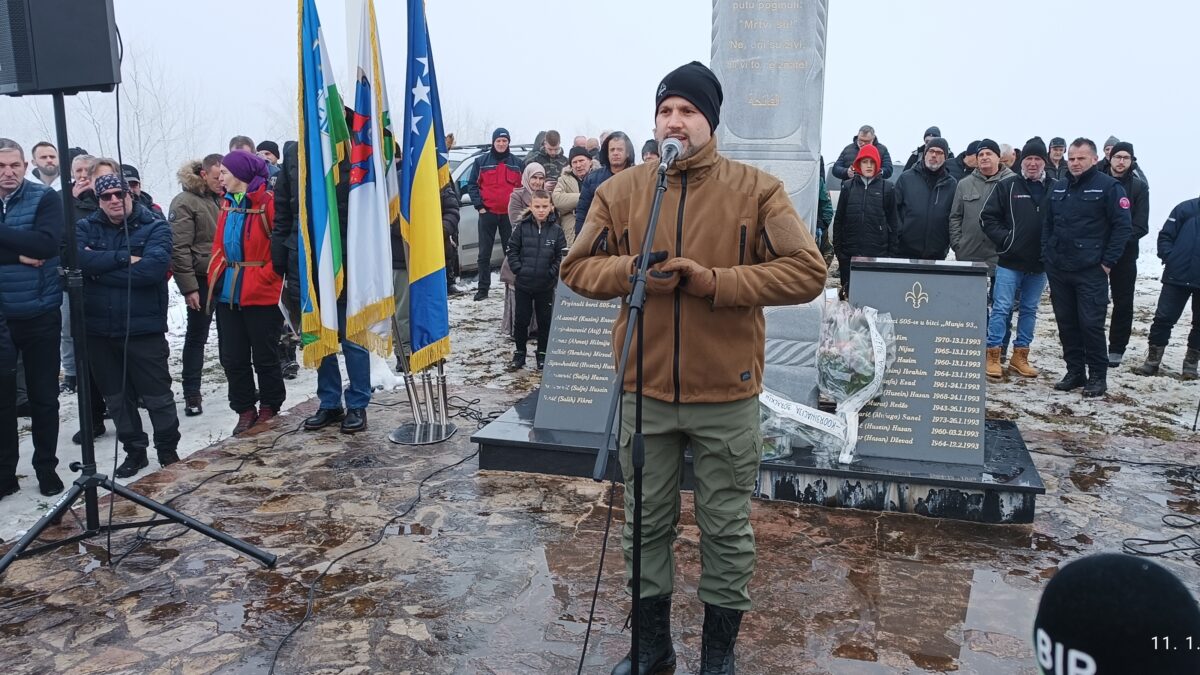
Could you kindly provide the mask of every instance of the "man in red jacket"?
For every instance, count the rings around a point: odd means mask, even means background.
[[[521,184],[522,169],[521,162],[509,152],[510,136],[506,128],[497,128],[492,134],[492,149],[487,153],[478,157],[472,166],[467,183],[472,203],[479,213],[478,224],[478,285],[474,300],[481,301],[487,297],[491,278],[491,258],[497,232],[499,231],[501,248],[508,242],[512,228],[507,212],[510,196]]]

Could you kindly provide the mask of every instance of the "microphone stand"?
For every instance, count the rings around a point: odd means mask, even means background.
[[[618,444],[614,443],[613,430],[617,410],[623,396],[623,385],[634,329],[636,324],[638,348],[635,369],[635,405],[634,430],[631,442],[634,506],[633,510],[632,565],[631,658],[635,673],[638,672],[638,651],[641,629],[639,616],[641,581],[642,509],[642,481],[645,462],[645,451],[642,420],[644,376],[643,364],[644,310],[646,291],[646,278],[663,198],[667,188],[666,167],[665,163],[658,170],[655,193],[628,301],[629,311],[621,355],[618,361],[616,382],[620,395],[613,398],[605,428],[605,447],[598,452],[593,473],[593,480],[603,481],[608,473],[607,465],[610,453],[616,452]]]

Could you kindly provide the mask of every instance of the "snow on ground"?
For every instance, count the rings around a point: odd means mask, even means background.
[[[493,274],[492,291],[486,302],[472,302],[475,283],[459,283],[464,292],[450,299],[453,355],[446,369],[451,393],[469,398],[471,387],[484,386],[495,389],[528,390],[536,386],[541,376],[533,369],[511,374],[504,369],[512,355],[512,341],[499,331],[503,306],[503,286]],[[186,309],[176,287],[172,283],[167,337],[171,352],[169,369],[175,379],[174,390],[179,411],[181,439],[178,450],[181,459],[229,436],[237,417],[228,406],[225,376],[219,363],[216,323],[212,325],[206,350],[203,377],[204,414],[196,417],[184,416],[181,385],[179,381],[186,324]],[[22,491],[0,500],[0,542],[13,539],[39,519],[58,498],[41,496],[30,460],[33,452],[28,418],[19,419],[20,457],[17,472]],[[76,396],[61,396],[60,401],[60,428],[58,450],[58,474],[67,485],[79,475],[69,470],[69,463],[80,460],[81,448],[70,440],[79,427]],[[288,391],[281,423],[289,427],[299,424],[300,418],[289,419],[288,409],[316,395],[316,370],[302,368],[297,379],[285,382]],[[94,442],[99,473],[112,475],[114,452],[118,463],[124,459],[111,420],[105,420],[108,432]],[[395,360],[372,357],[372,384],[389,389],[403,386],[402,381],[393,371]],[[152,447],[149,467],[131,479],[119,481],[125,485],[159,468]],[[153,435],[149,417],[142,410],[143,426],[148,435]]]
[[[988,384],[988,416],[1015,419],[1022,429],[1056,430],[1077,433],[1105,433],[1170,440],[1194,436],[1191,427],[1200,397],[1200,382],[1183,382],[1178,378],[1191,318],[1190,308],[1175,327],[1160,376],[1144,378],[1131,372],[1146,355],[1146,339],[1160,288],[1161,266],[1153,255],[1153,236],[1143,239],[1142,271],[1138,283],[1133,334],[1123,366],[1109,371],[1109,394],[1101,399],[1083,399],[1078,390],[1067,393],[1053,391],[1053,385],[1064,371],[1056,326],[1047,293],[1043,298],[1030,359],[1044,374],[1032,380],[1010,376],[1006,382]],[[472,388],[481,387],[519,392],[531,390],[540,382],[540,372],[530,369],[512,373],[505,369],[513,351],[512,340],[500,332],[504,288],[494,273],[488,300],[473,302],[474,281],[458,283],[463,293],[450,299],[452,355],[446,369],[451,394],[470,399]],[[205,414],[197,417],[183,416],[181,387],[176,383],[182,438],[178,451],[182,458],[227,437],[237,419],[227,404],[224,375],[218,361],[215,323],[206,350],[204,377]],[[21,491],[0,501],[0,539],[9,540],[34,523],[55,500],[40,496],[30,462],[32,452],[28,419],[21,419],[21,458],[18,468]],[[78,428],[76,398],[60,398],[59,475],[68,483],[77,476],[66,467],[80,456],[79,447],[69,440]],[[178,378],[186,318],[182,302],[173,285],[168,338],[171,345],[171,372]],[[315,396],[316,372],[304,368],[296,380],[288,381],[284,416],[286,425],[298,424],[300,419],[288,420],[288,409]],[[111,421],[106,421],[109,432],[96,441],[100,473],[112,474],[115,435]],[[401,381],[389,370],[394,360],[373,359],[373,382],[387,388],[402,387]],[[150,466],[134,479],[158,468],[152,452]],[[143,410],[143,425],[148,433],[151,428]],[[836,273],[831,274],[830,285],[836,286]]]

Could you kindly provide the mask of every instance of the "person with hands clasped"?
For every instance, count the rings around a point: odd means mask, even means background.
[[[734,649],[743,613],[751,608],[748,586],[755,564],[755,544],[748,514],[762,451],[758,395],[762,388],[766,326],[762,306],[806,303],[823,292],[827,269],[814,239],[796,212],[779,178],[720,155],[715,138],[723,93],[716,77],[706,66],[694,61],[668,74],[657,87],[654,137],[660,144],[672,137],[683,145],[679,159],[669,168],[659,224],[650,250],[657,253],[648,275],[644,320],[643,427],[646,460],[643,484],[643,539],[639,613],[641,644],[611,671],[616,675],[656,672],[676,662],[669,625],[674,579],[673,543],[680,514],[679,488],[685,446],[694,452],[696,519],[701,531],[699,596],[705,606],[701,651],[702,674],[734,673]],[[629,295],[637,251],[642,248],[653,199],[658,165],[644,164],[618,172],[598,187],[579,234],[562,264],[564,283],[585,297],[605,300]],[[622,536],[627,575],[631,574],[633,492],[631,454],[637,369],[626,369],[619,448],[625,483],[626,524]],[[624,304],[613,327],[613,354],[621,354],[630,308]],[[638,359],[636,345],[630,352],[631,365]]]

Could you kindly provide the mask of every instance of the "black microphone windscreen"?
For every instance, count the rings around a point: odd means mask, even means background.
[[[1063,675],[1086,672],[1098,675],[1121,673],[1200,673],[1200,608],[1185,586],[1166,568],[1149,560],[1129,555],[1109,553],[1090,556],[1065,565],[1047,584],[1039,604],[1033,635],[1035,658],[1045,675]]]

